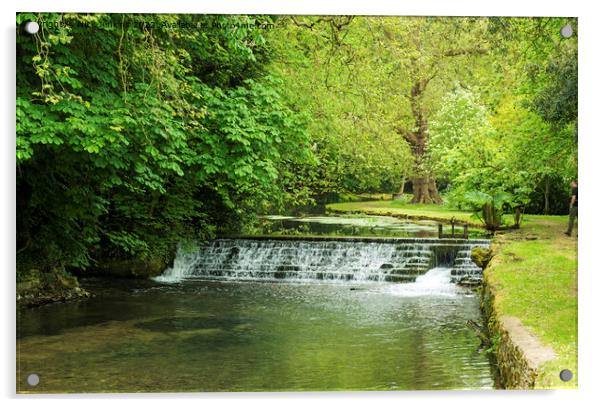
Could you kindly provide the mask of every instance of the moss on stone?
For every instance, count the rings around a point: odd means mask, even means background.
[[[98,262],[98,265],[93,268],[92,272],[96,274],[110,276],[126,278],[150,278],[160,275],[168,266],[168,262],[158,256],[153,258],[142,258],[120,259],[105,259]]]
[[[476,265],[483,269],[485,269],[492,257],[493,253],[490,248],[476,247],[471,250],[471,258]]]
[[[20,270],[18,274],[16,289],[17,304],[23,306],[32,306],[41,305],[52,302],[57,302],[87,298],[91,295],[79,286],[78,279],[65,271],[64,268],[58,266],[44,269],[36,268],[29,268],[24,270]]]

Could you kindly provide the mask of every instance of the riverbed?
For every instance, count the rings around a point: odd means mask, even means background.
[[[494,387],[490,363],[484,352],[479,352],[479,341],[466,326],[467,319],[479,320],[481,316],[477,297],[473,293],[448,285],[422,292],[417,284],[373,283],[319,283],[192,281],[175,284],[161,284],[152,282],[88,280],[82,284],[97,294],[95,298],[80,303],[57,304],[21,311],[19,316],[18,361],[19,390],[29,392],[129,392],[384,390],[423,389],[486,389]],[[26,384],[26,378],[31,372],[39,375],[40,382],[35,388]]]

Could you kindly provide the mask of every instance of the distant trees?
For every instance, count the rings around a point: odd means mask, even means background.
[[[385,58],[376,33],[378,19],[342,16],[338,17],[284,17],[278,20],[275,29],[269,33],[268,40],[275,48],[272,68],[274,73],[283,79],[288,99],[300,110],[306,111],[311,118],[308,128],[318,165],[304,168],[307,182],[316,195],[347,192],[357,193],[391,191],[398,189],[400,180],[410,175],[413,160],[409,146],[397,135],[398,110],[403,101]]]
[[[448,200],[459,206],[471,206],[465,198],[466,192],[498,193],[513,196],[507,210],[533,210],[549,213],[563,197],[563,185],[576,171],[576,126],[577,104],[577,61],[576,38],[561,38],[559,29],[568,22],[577,30],[575,19],[549,18],[536,19],[482,18],[295,17],[281,19],[269,37],[277,47],[273,67],[283,79],[292,101],[312,116],[309,132],[318,150],[317,184],[321,190],[361,192],[373,190],[396,192],[395,184],[410,179],[413,185],[413,203],[441,203],[437,180],[444,185]]]
[[[548,31],[540,32],[542,22],[538,20],[516,22],[510,19],[515,34],[509,39],[504,37],[494,52],[503,54],[508,58],[503,68],[505,73],[497,83],[493,82],[488,94],[477,88],[467,88],[460,84],[443,98],[441,106],[434,116],[431,129],[430,157],[437,176],[446,181],[450,186],[447,196],[452,204],[469,207],[474,205],[476,193],[491,195],[502,194],[506,197],[505,208],[513,213],[528,211],[539,213],[567,213],[566,196],[569,179],[575,176],[577,169],[577,142],[576,138],[577,108],[577,76],[576,39],[561,39],[558,30],[567,21],[557,20],[548,21]],[[528,33],[539,33],[535,45]],[[491,90],[497,88],[497,96],[491,99]]]
[[[568,20],[577,29],[576,21],[563,19],[340,17],[304,17],[19,13],[16,21],[36,20],[42,25],[38,35],[17,35],[17,259],[35,258],[82,268],[103,257],[167,257],[179,239],[212,237],[218,230],[237,229],[256,213],[279,210],[342,192],[398,192],[401,180],[412,179],[415,203],[441,203],[438,180],[452,205],[471,206],[467,193],[510,194],[510,206],[552,212],[568,178],[577,175],[577,38],[562,39],[557,32]]]

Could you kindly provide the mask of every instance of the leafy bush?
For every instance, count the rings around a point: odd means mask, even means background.
[[[504,206],[512,202],[512,197],[510,194],[503,192],[498,192],[491,194],[478,191],[472,191],[465,194],[465,202],[471,206],[475,216],[477,218],[483,222],[488,230],[498,230],[503,224]]]
[[[260,30],[252,28],[257,19],[267,20],[271,17],[176,15],[42,14],[17,16],[17,20],[34,19],[40,23],[40,34],[33,36],[20,33],[17,38],[17,151],[17,248],[19,256],[46,257],[67,266],[86,267],[100,258],[168,257],[180,239],[208,239],[219,230],[236,228],[267,205],[305,199],[306,193],[291,167],[313,164],[304,114],[292,110],[282,96],[282,82],[268,74],[269,50]],[[174,24],[203,25],[203,30],[170,29]]]

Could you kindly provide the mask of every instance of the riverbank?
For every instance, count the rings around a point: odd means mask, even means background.
[[[496,352],[500,369],[507,369],[507,388],[554,388],[563,387],[576,388],[577,381],[577,239],[566,237],[563,233],[566,226],[566,217],[548,216],[527,216],[521,229],[495,236],[494,257],[484,273],[484,304],[491,302],[489,309],[489,327],[498,345]],[[523,374],[516,375],[510,365],[514,358],[524,365]],[[574,376],[569,382],[560,381],[559,372],[564,369],[570,369]],[[518,343],[517,349],[512,349],[512,342]]]
[[[449,221],[452,217],[474,227],[482,227],[481,223],[471,217],[471,213],[450,209],[440,205],[414,204],[409,204],[404,201],[392,200],[382,200],[378,201],[349,202],[330,204],[326,205],[327,213],[338,214],[347,214],[358,213],[375,216],[389,216],[404,219],[443,221]]]
[[[116,278],[147,279],[158,276],[173,262],[173,258],[167,261],[159,257],[151,258],[112,259],[106,258],[84,271],[75,269],[68,271],[63,266],[46,264],[44,262],[26,261],[18,265],[16,276],[16,297],[18,306],[34,307],[56,302],[64,302],[89,298],[93,294],[80,287],[78,278],[83,277],[99,277]]]
[[[55,302],[63,302],[88,298],[92,295],[80,286],[77,278],[69,274],[61,267],[51,267],[44,270],[37,268],[29,268],[17,275],[16,290],[16,298],[18,306],[37,306]]]
[[[487,317],[495,351],[505,388],[551,388],[566,387],[573,388],[577,386],[577,239],[566,237],[563,233],[568,217],[557,216],[525,215],[521,228],[496,234],[493,247],[494,257],[484,272],[483,307]],[[474,223],[470,213],[454,210],[441,205],[412,205],[398,201],[374,201],[332,204],[327,207],[331,213],[356,213],[448,221],[453,218]],[[560,381],[559,372],[564,369],[572,370],[574,376],[570,382]]]

